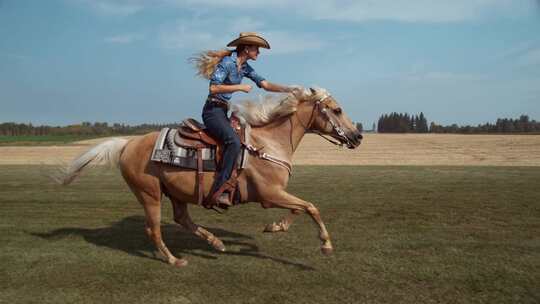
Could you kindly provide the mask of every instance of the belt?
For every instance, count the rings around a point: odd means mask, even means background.
[[[226,101],[218,98],[216,97],[209,96],[206,101],[206,103],[211,104],[215,106],[222,107],[228,109],[229,107],[229,102]]]

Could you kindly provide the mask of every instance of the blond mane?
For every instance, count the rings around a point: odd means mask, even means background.
[[[298,104],[301,102],[315,100],[329,94],[326,89],[319,88],[313,89],[299,89],[292,93],[288,94],[284,97],[281,95],[267,95],[261,98],[260,102],[255,102],[250,99],[234,105],[232,109],[233,113],[244,120],[250,125],[255,127],[262,126],[281,118],[296,112]]]

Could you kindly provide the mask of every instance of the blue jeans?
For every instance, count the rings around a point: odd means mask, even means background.
[[[224,148],[222,161],[220,170],[217,173],[210,193],[213,193],[219,189],[231,176],[232,171],[241,149],[241,142],[239,137],[231,126],[228,118],[226,109],[207,102],[203,109],[202,118],[209,134],[222,143]]]

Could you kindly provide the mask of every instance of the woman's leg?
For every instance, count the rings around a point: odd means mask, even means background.
[[[203,111],[203,120],[207,128],[207,131],[214,137],[223,143],[223,148],[224,148],[222,161],[220,170],[217,173],[210,193],[211,196],[230,178],[238,156],[241,150],[241,143],[239,137],[231,126],[225,109],[223,108],[210,105],[205,107]]]

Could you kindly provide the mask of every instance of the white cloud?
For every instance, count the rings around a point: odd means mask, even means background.
[[[22,60],[27,60],[31,59],[31,57],[26,55],[11,53],[0,52],[0,57],[6,57],[11,59]]]
[[[521,0],[517,1],[505,0],[462,0],[444,1],[422,0],[411,1],[397,0],[359,1],[339,0],[333,1],[322,1],[310,6],[307,11],[311,13],[315,19],[326,19],[359,22],[377,20],[383,20],[405,22],[425,22],[429,23],[448,22],[457,22],[476,19],[491,15],[517,15],[530,12],[527,10],[535,6],[535,0]]]
[[[117,44],[128,44],[144,39],[144,35],[143,34],[135,33],[131,33],[129,34],[125,34],[108,37],[104,39],[105,42]]]
[[[233,33],[236,33],[250,31],[256,31],[260,29],[260,28],[264,26],[264,22],[260,21],[261,20],[256,20],[251,17],[245,16],[246,17],[235,18],[232,22],[229,27],[229,31]]]
[[[140,0],[71,0],[69,1],[81,3],[86,6],[90,8],[94,11],[100,14],[107,15],[122,16],[126,16],[134,14],[146,8],[148,3]]]
[[[225,48],[226,44],[236,37],[237,33],[241,31],[257,31],[262,35],[270,42],[272,49],[268,54],[283,54],[292,53],[315,49],[320,49],[324,45],[322,41],[312,34],[287,32],[278,30],[269,29],[265,29],[263,23],[249,18],[243,18],[231,20],[214,18],[213,20],[202,19],[184,20],[178,20],[174,26],[162,28],[159,36],[161,47],[168,49],[186,49],[196,51]],[[233,33],[226,36],[223,35],[224,30],[229,33]]]
[[[318,1],[304,0],[289,1],[283,0],[252,0],[248,1],[226,0],[156,0],[152,1],[134,0],[70,0],[74,1],[82,1],[99,12],[112,15],[128,15],[133,14],[145,8],[157,5],[165,5],[179,9],[205,10],[220,9],[249,10],[263,10],[269,13],[277,13],[286,16],[294,15],[309,19],[321,20],[321,19],[356,22],[382,20],[404,22],[421,22],[430,23],[467,21],[492,16],[517,16],[530,13],[538,10],[537,0],[455,0],[451,1],[439,0],[325,0]]]
[[[505,50],[493,56],[495,60],[504,62],[514,64],[518,67],[524,67],[536,65],[540,64],[540,40],[529,40],[516,44]]]
[[[93,6],[100,11],[106,14],[117,15],[131,15],[141,10],[145,7],[137,4],[116,4],[102,1],[100,2],[93,2]]]
[[[272,48],[269,54],[286,54],[319,49],[323,47],[324,45],[323,41],[314,35],[302,33],[297,33],[281,31],[263,31],[262,34],[270,43]]]
[[[464,81],[462,82],[475,81],[482,81],[487,80],[491,77],[485,74],[469,73],[460,73],[440,71],[427,71],[429,72],[420,73],[411,75],[407,78],[422,81],[426,80],[451,82]]]
[[[186,49],[198,51],[210,49],[218,49],[225,46],[227,40],[222,36],[214,35],[212,32],[194,27],[191,27],[186,24],[181,23],[170,29],[163,29],[159,36],[161,47],[167,49]]]
[[[286,7],[287,5],[291,5],[291,1],[283,0],[275,0],[271,1],[255,0],[246,1],[230,0],[163,0],[164,2],[174,6],[180,7],[201,8],[205,7],[224,8],[231,8],[256,9],[267,8]]]
[[[529,41],[525,41],[517,43],[494,55],[493,57],[496,59],[503,59],[509,57],[515,56],[524,52],[525,52],[534,46],[537,42],[532,40],[527,40]]]
[[[539,65],[540,63],[540,47],[530,49],[517,58],[517,64],[520,66],[528,66]]]

